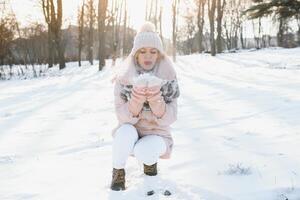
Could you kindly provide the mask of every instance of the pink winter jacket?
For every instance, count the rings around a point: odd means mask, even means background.
[[[131,124],[136,127],[138,133],[140,137],[153,134],[163,137],[167,145],[167,150],[165,154],[160,157],[165,159],[170,158],[172,150],[173,142],[172,136],[170,130],[170,125],[177,120],[177,99],[175,99],[170,103],[166,105],[166,111],[164,115],[160,118],[156,117],[151,111],[142,110],[138,117],[133,117],[133,114],[129,111],[128,106],[128,102],[125,102],[120,96],[121,84],[125,85],[129,85],[132,83],[132,79],[138,75],[131,57],[127,63],[122,73],[118,74],[115,80],[114,95],[115,107],[115,111],[118,119],[119,125],[113,130],[113,134],[122,124],[127,123]],[[176,79],[176,73],[173,67],[171,60],[166,56],[160,63],[155,71],[155,75],[160,78],[164,80],[172,80]]]

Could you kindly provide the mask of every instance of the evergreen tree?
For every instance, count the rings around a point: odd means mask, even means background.
[[[298,0],[267,0],[269,1],[261,0],[254,0],[252,1],[256,4],[245,10],[244,14],[248,14],[249,18],[253,19],[271,15],[274,15],[279,22],[279,28],[277,36],[279,46],[283,46],[284,45],[283,41],[283,37],[284,33],[287,29],[287,20],[290,19],[294,18],[298,20],[300,16],[300,1]]]

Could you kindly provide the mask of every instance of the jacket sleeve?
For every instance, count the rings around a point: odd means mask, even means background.
[[[163,116],[159,118],[156,117],[155,120],[158,125],[164,126],[168,126],[170,125],[177,120],[177,99],[174,99],[171,103],[167,104],[166,105],[166,110]]]
[[[171,103],[166,103],[166,108],[165,112],[163,116],[159,118],[160,117],[155,117],[155,120],[158,125],[164,126],[168,126],[175,122],[177,119],[177,100],[180,94],[178,85],[177,84],[177,89],[176,98],[174,95],[174,98]],[[177,81],[176,75],[175,73],[174,77],[170,77],[173,78],[169,80],[175,80]]]
[[[126,102],[121,98],[120,94],[121,90],[121,86],[120,83],[116,82],[115,83],[114,92],[114,96],[115,112],[117,116],[117,118],[120,124],[127,123],[129,123],[133,125],[137,123],[138,122],[140,118],[138,117],[134,117],[132,113],[129,110],[128,105],[128,101]]]

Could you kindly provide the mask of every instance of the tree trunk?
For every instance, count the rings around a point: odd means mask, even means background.
[[[125,0],[125,4],[124,9],[125,9],[124,13],[124,17],[123,21],[124,20],[123,29],[123,33],[122,48],[121,56],[122,58],[125,54],[126,44],[126,38],[127,22],[127,4]]]
[[[66,67],[65,63],[64,52],[64,48],[62,44],[61,37],[60,35],[62,34],[60,32],[56,39],[56,44],[57,52],[59,67],[60,70],[65,68]]]
[[[88,10],[89,20],[89,32],[88,36],[89,34],[88,41],[88,59],[91,65],[93,65],[93,46],[94,30],[94,15],[93,0],[89,0],[89,7],[88,5],[89,11]]]
[[[214,26],[215,22],[215,14],[216,4],[216,0],[208,0],[208,9],[210,25],[210,37],[211,51],[211,55],[214,56],[216,55],[216,51],[214,34],[215,24]],[[211,1],[211,5],[210,7],[210,3]]]
[[[284,21],[283,19],[279,19],[279,29],[277,34],[277,38],[278,46],[283,47],[283,41],[284,27]]]
[[[221,53],[222,51],[222,21],[224,10],[225,4],[225,0],[223,0],[222,4],[221,5],[221,0],[217,0],[217,37],[216,41],[217,49],[217,53]]]
[[[48,68],[52,68],[53,66],[54,55],[53,52],[53,43],[51,29],[49,24],[48,27]]]
[[[151,0],[150,1],[150,8],[149,12],[148,21],[151,21],[152,17],[153,9],[153,2],[155,1]]]
[[[297,45],[300,46],[300,15],[297,15],[296,17],[298,26],[297,37],[298,42]]]
[[[240,38],[242,49],[245,49],[245,45],[243,35],[243,27],[241,24],[240,29]]]
[[[117,39],[117,43],[119,46],[119,57],[122,53],[122,47],[123,49],[121,38],[120,40],[121,36],[121,24],[123,16],[123,5],[125,8],[124,3],[126,3],[126,0],[122,0],[120,5],[119,10],[120,10],[119,17],[117,25],[117,33],[116,31],[117,35],[116,37]]]
[[[48,25],[48,30],[49,58],[49,66],[52,66],[52,62],[51,59],[55,56],[54,54],[53,47],[56,47],[56,50],[58,58],[59,65],[59,69],[61,69],[65,68],[64,49],[63,45],[62,44],[62,35],[61,33],[62,19],[63,10],[62,5],[62,0],[57,0],[57,8],[55,11],[55,5],[53,1],[54,0],[42,0],[43,13],[44,13],[45,20]],[[56,44],[53,44],[53,40],[54,42]]]
[[[172,53],[173,61],[176,62],[176,48],[177,32],[177,22],[178,8],[179,0],[173,0],[172,7],[173,18],[172,21],[172,42],[173,46],[172,49]]]
[[[199,53],[202,53],[204,49],[203,46],[203,36],[204,20],[204,8],[206,1],[198,1],[198,8],[197,17],[198,33],[198,39]]]
[[[62,43],[62,34],[61,30],[62,22],[62,15],[63,11],[62,4],[62,0],[57,0],[57,17],[55,21],[56,21],[56,29],[55,27],[56,32],[55,37],[56,35],[57,50],[59,62],[59,68],[60,70],[65,68],[66,67],[65,63],[64,52],[64,47]]]
[[[261,44],[262,36],[262,31],[261,18],[259,18],[259,25],[258,32],[259,30],[258,35],[258,47],[259,49],[263,46]]]
[[[111,14],[111,22],[112,38],[112,66],[115,66],[115,64],[117,56],[117,50],[116,33],[116,22],[117,16],[116,18],[117,8],[117,2],[114,0],[112,0],[111,11],[112,9]]]
[[[159,22],[160,37],[162,41],[163,45],[164,43],[163,35],[162,28],[162,18],[163,8],[161,5],[160,7]]]
[[[79,33],[78,34],[78,62],[80,68],[81,66],[81,57],[83,45],[83,37],[84,21],[84,11],[85,3],[84,0],[81,8],[79,11],[78,20],[78,29]]]
[[[234,49],[238,49],[238,32],[236,27],[234,34]]]
[[[107,7],[108,0],[99,0],[98,7],[98,25],[99,43],[99,49],[98,53],[99,57],[99,71],[103,70],[102,69],[105,65],[105,51],[106,47],[105,42],[105,36],[106,30],[105,23]]]
[[[146,4],[145,17],[145,21],[149,20],[148,19],[148,10],[149,4],[149,0],[146,0]]]
[[[224,23],[225,34],[226,38],[225,43],[228,50],[230,49],[230,38],[228,29],[226,21]]]
[[[296,45],[300,46],[300,28],[299,26],[297,34],[298,44]]]
[[[53,3],[51,0],[42,0],[42,6],[43,12],[45,19],[46,22],[48,26],[48,68],[54,67],[53,66],[54,53],[53,50],[53,36],[51,23],[51,13],[50,4]]]
[[[155,14],[154,19],[154,23],[156,31],[158,29],[157,26],[158,28],[157,23],[158,19],[157,21],[158,17],[158,0],[155,0],[155,12],[154,16]]]

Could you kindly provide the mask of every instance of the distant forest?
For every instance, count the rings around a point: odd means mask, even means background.
[[[81,67],[81,60],[88,60],[92,65],[95,60],[99,60],[99,71],[105,66],[105,59],[110,58],[114,61],[120,57],[124,57],[129,54],[136,31],[132,28],[130,14],[127,7],[127,0],[85,0],[77,11],[77,25],[71,25],[65,29],[62,28],[63,11],[62,0],[36,0],[44,14],[44,24],[33,22],[29,26],[20,28],[19,24],[11,8],[9,0],[0,0],[0,66],[29,65],[43,64],[50,68],[57,64],[61,70],[66,66],[65,63],[71,61],[78,61]],[[206,52],[213,56],[224,51],[234,51],[238,49],[272,47],[276,46],[290,48],[300,46],[300,2],[296,0],[255,0],[251,1],[245,0],[173,0],[169,2],[172,9],[172,37],[167,39],[164,35],[162,27],[163,21],[162,15],[164,11],[161,0],[147,0],[144,19],[153,22],[163,41],[167,53],[171,55],[176,62],[176,55],[183,55]],[[273,24],[276,31],[273,35],[263,26],[266,21]],[[251,28],[254,37],[245,37]],[[5,70],[0,67],[0,79]]]

